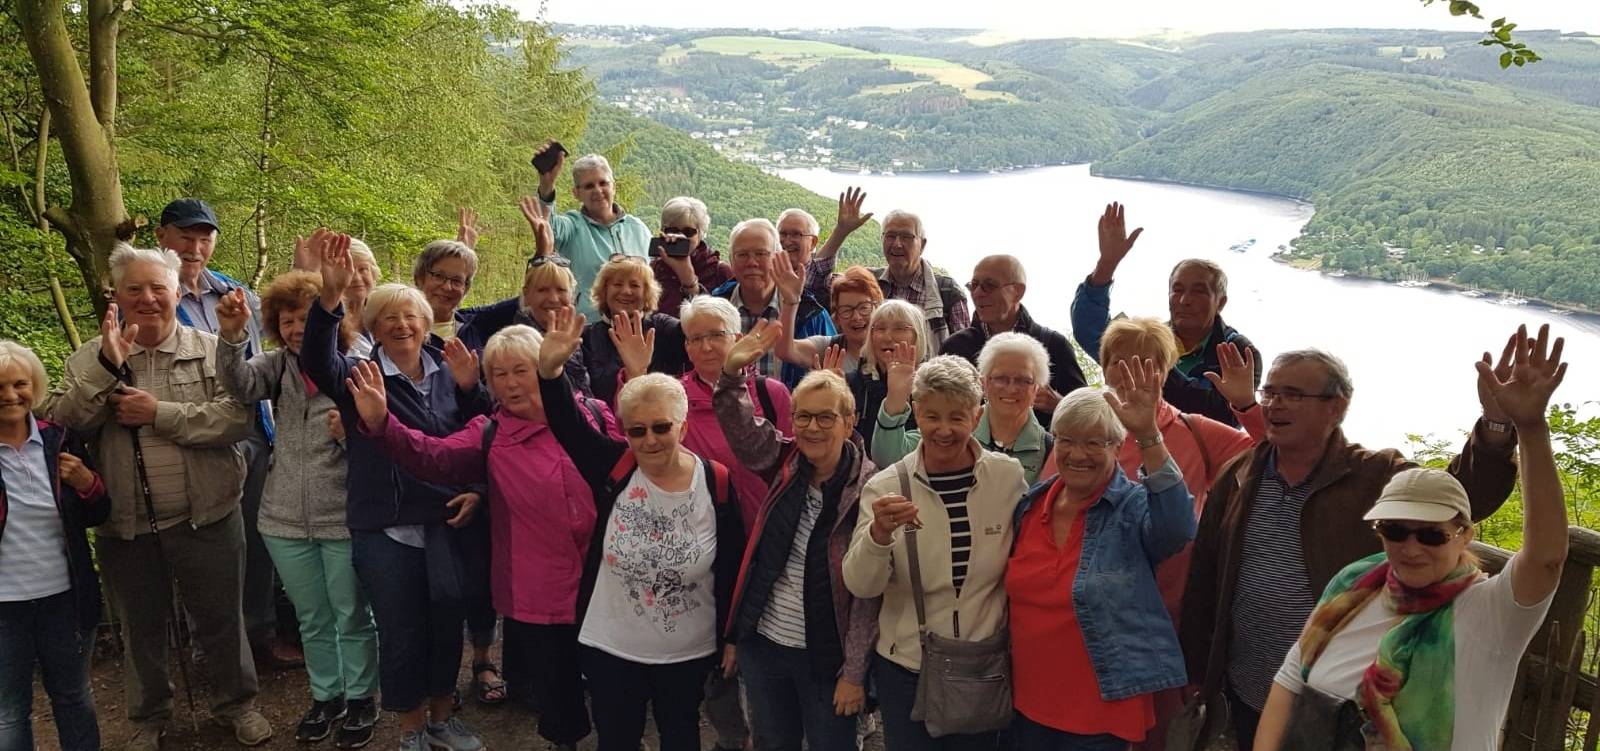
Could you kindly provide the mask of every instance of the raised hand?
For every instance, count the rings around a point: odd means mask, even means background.
[[[455,514],[450,518],[446,520],[446,524],[455,528],[463,527],[470,523],[474,516],[477,508],[481,503],[481,495],[475,492],[468,492],[456,496],[446,504],[446,508],[455,510]]]
[[[76,455],[63,452],[58,455],[58,476],[61,481],[71,487],[81,496],[86,495],[93,487],[95,483],[95,475]]]
[[[458,226],[456,236],[456,240],[475,250],[479,237],[479,230],[477,225],[478,217],[477,212],[469,207],[458,207]]]
[[[535,238],[535,255],[549,255],[554,252],[555,244],[553,231],[548,218],[544,204],[535,197],[525,196],[519,199],[518,205]]]
[[[452,338],[446,342],[443,351],[443,356],[459,389],[464,392],[473,390],[479,382],[479,356],[472,351],[457,338]]]
[[[871,212],[863,214],[861,210],[867,193],[857,187],[849,187],[844,193],[840,194],[834,231],[842,236],[847,236],[860,228],[874,216]]]
[[[566,154],[558,149],[557,157],[554,164],[550,170],[539,173],[539,181],[540,195],[548,195],[553,193],[556,181],[565,163]],[[555,145],[554,139],[550,139],[536,149],[534,153],[535,158],[543,154]]]
[[[817,370],[828,370],[832,371],[841,377],[845,377],[843,366],[846,352],[844,347],[837,345],[830,345],[825,352],[814,355],[812,369]]]
[[[1099,259],[1091,280],[1099,286],[1110,282],[1115,270],[1134,245],[1143,231],[1142,227],[1135,229],[1131,234],[1126,231],[1125,206],[1115,202],[1108,204],[1098,223]]]
[[[615,314],[608,334],[622,362],[628,377],[638,377],[647,373],[653,356],[655,344],[655,332],[653,328],[645,329],[642,324],[642,314],[638,310]]]
[[[870,532],[874,541],[881,545],[887,545],[891,542],[893,532],[904,524],[920,530],[921,525],[917,508],[913,502],[900,495],[884,495],[875,500],[872,505],[874,517]]]
[[[886,396],[883,402],[884,411],[893,414],[898,414],[904,410],[910,399],[913,379],[917,366],[915,345],[904,342],[896,342],[889,360],[885,365],[886,387]]]
[[[1156,414],[1165,377],[1155,360],[1134,357],[1118,362],[1116,367],[1120,369],[1120,386],[1103,394],[1129,433],[1137,439],[1148,438],[1158,433]]]
[[[1225,397],[1235,409],[1245,409],[1255,403],[1254,365],[1253,354],[1249,348],[1242,349],[1232,342],[1224,342],[1218,345],[1217,350],[1221,373],[1207,372],[1203,374],[1213,385],[1218,393]]]
[[[355,277],[354,261],[349,252],[350,236],[332,232],[320,227],[309,241],[322,260],[320,271],[322,277],[321,302],[325,310],[332,312],[341,304],[345,292]]]
[[[782,333],[782,325],[774,321],[759,320],[748,333],[736,341],[728,350],[723,366],[723,374],[733,376],[741,376],[746,369],[774,347]],[[775,261],[782,254],[774,254]]]
[[[581,342],[586,317],[577,313],[571,305],[552,311],[550,324],[546,329],[540,349],[539,370],[542,379],[551,380],[560,376],[563,372],[566,361],[576,352]]]
[[[1040,382],[1038,386],[1034,400],[1033,409],[1052,413],[1063,396],[1047,382]]]
[[[135,428],[153,424],[157,415],[158,401],[150,392],[126,386],[120,386],[110,396],[108,400],[115,410],[118,423],[124,426]]]
[[[1541,326],[1537,338],[1529,338],[1526,327],[1521,325],[1508,346],[1512,354],[1508,373],[1503,376],[1491,363],[1487,352],[1476,365],[1479,376],[1479,393],[1487,395],[1496,407],[1521,431],[1543,429],[1551,396],[1564,379],[1568,364],[1562,361],[1564,338],[1558,337],[1551,343],[1548,324]]]
[[[804,279],[801,272],[796,270],[791,263],[787,253],[774,253],[769,260],[772,275],[780,296],[780,302],[799,302],[804,286]]]
[[[1477,383],[1477,391],[1484,418],[1498,422],[1510,422],[1510,418],[1500,408],[1484,380],[1480,378]],[[1493,372],[1497,379],[1503,382],[1511,377],[1513,360],[1518,347],[1518,332],[1514,332],[1508,338],[1498,361],[1493,367]],[[1485,351],[1481,360],[1486,363],[1491,362],[1489,353]]]
[[[296,236],[294,242],[294,255],[292,268],[296,270],[303,270],[315,272],[319,270],[321,263],[321,257],[313,250],[310,242],[304,237]]]
[[[126,361],[127,354],[135,342],[139,329],[138,324],[129,324],[125,329],[120,325],[118,305],[110,303],[102,321],[100,351],[102,356],[115,367],[120,368]]]
[[[245,340],[245,328],[252,315],[243,288],[236,287],[220,297],[215,309],[219,324],[219,337],[231,343],[237,344]]]
[[[381,369],[376,361],[365,360],[357,363],[351,368],[351,374],[346,380],[346,388],[351,394],[364,427],[370,433],[379,434],[386,425],[389,412],[387,405],[386,388]]]

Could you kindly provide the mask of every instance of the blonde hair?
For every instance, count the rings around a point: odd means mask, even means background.
[[[916,333],[917,345],[917,363],[926,362],[934,353],[931,334],[925,316],[922,311],[904,300],[884,300],[874,311],[869,320],[869,340],[862,350],[861,357],[861,367],[869,373],[875,373],[879,370],[875,352],[870,340],[870,330],[881,321],[887,323],[903,323],[911,325]]]
[[[521,294],[524,299],[528,289],[558,282],[571,294],[576,294],[576,278],[568,268],[552,263],[544,263],[534,266],[530,266],[525,273]],[[527,308],[525,302],[519,300],[518,306],[520,311],[531,318],[537,319],[535,313]]]
[[[608,261],[601,266],[589,291],[590,296],[598,313],[608,319],[618,311],[610,311],[606,299],[605,291],[612,278],[621,275],[633,275],[640,279],[644,288],[643,312],[655,312],[659,303],[662,290],[651,268],[641,257],[628,256],[615,260]]]
[[[521,324],[515,324],[506,327],[490,337],[483,350],[481,360],[485,373],[489,372],[494,364],[508,358],[524,359],[533,366],[537,368],[543,336],[533,327]],[[492,380],[488,380],[489,388],[493,391]]]
[[[42,362],[31,349],[13,340],[0,340],[0,371],[10,367],[21,367],[27,374],[32,384],[34,395],[34,405],[50,389],[50,383],[47,372]]]
[[[358,269],[364,265],[372,269],[374,281],[382,280],[383,275],[382,267],[378,263],[373,252],[365,241],[358,239],[352,238],[348,250]]]
[[[1181,355],[1177,340],[1167,323],[1151,317],[1122,318],[1112,321],[1106,329],[1101,340],[1099,359],[1102,367],[1109,368],[1115,365],[1110,359],[1113,353],[1131,351],[1140,357],[1156,359],[1163,373],[1172,369],[1177,363]]]
[[[854,420],[855,410],[855,399],[845,379],[832,370],[812,370],[803,377],[793,391],[792,401],[797,401],[801,394],[814,391],[825,392],[835,397],[841,415]]]
[[[378,286],[370,293],[362,312],[362,324],[367,331],[374,331],[376,323],[387,309],[399,304],[409,304],[416,308],[425,319],[427,327],[431,327],[433,322],[432,308],[424,294],[413,286],[396,283],[387,283]]]
[[[630,378],[617,393],[617,415],[619,422],[625,421],[627,416],[633,412],[635,407],[642,403],[657,403],[667,407],[669,416],[677,423],[683,423],[687,417],[687,396],[682,384],[677,379],[662,373],[649,373],[636,378]]]

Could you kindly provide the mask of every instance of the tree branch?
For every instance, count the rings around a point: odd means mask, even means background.
[[[114,148],[115,138],[115,122],[117,106],[117,40],[119,25],[119,0],[87,0],[90,75],[89,85],[95,116],[105,134],[106,141]]]

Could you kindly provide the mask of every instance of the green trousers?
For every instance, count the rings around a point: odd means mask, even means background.
[[[371,611],[353,569],[350,540],[305,540],[262,535],[263,540],[297,616],[310,687],[315,701],[327,701],[339,697],[354,699],[374,696],[377,689],[377,633]]]

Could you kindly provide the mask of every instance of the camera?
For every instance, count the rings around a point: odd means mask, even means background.
[[[658,235],[650,240],[648,252],[651,257],[658,257],[664,254],[671,257],[686,257],[690,255],[692,247],[690,239],[681,235],[671,234],[673,235]]]

